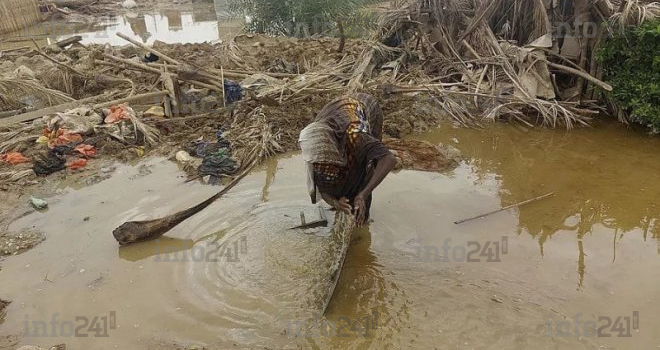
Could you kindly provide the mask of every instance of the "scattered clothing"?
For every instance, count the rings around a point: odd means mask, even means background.
[[[1,160],[11,165],[15,165],[23,163],[29,163],[30,159],[24,156],[24,155],[19,152],[8,152],[8,153],[0,155],[0,160]]]
[[[48,144],[49,148],[54,148],[58,146],[63,146],[72,145],[78,144],[83,142],[83,139],[81,135],[76,133],[72,133],[65,129],[58,129],[54,137],[51,137]]]
[[[47,130],[54,131],[61,129],[65,129],[73,134],[90,135],[94,134],[94,127],[98,125],[102,122],[102,117],[90,107],[80,107],[63,112],[57,113],[43,117],[43,120],[46,124]]]
[[[87,159],[79,158],[81,159],[72,160],[74,161],[68,163],[67,166],[70,170],[78,170],[84,168],[87,164]]]
[[[114,124],[124,120],[130,120],[132,116],[136,115],[132,108],[125,104],[121,104],[119,105],[110,107],[106,117],[104,121],[107,124]]]
[[[238,169],[237,162],[231,158],[230,151],[226,148],[221,148],[215,152],[207,154],[203,159],[202,163],[198,169],[198,175],[205,176],[209,175],[217,177],[225,176],[234,174]]]
[[[83,144],[79,144],[81,145],[76,146],[74,150],[82,155],[86,157],[92,157],[96,155],[97,151],[95,147],[91,145]]]
[[[239,101],[243,98],[241,85],[238,82],[229,80],[224,80],[225,99],[225,103],[230,104]]]
[[[66,162],[65,158],[59,155],[52,150],[50,150],[47,155],[43,156],[43,155],[35,157],[33,168],[34,172],[39,175],[48,175],[64,169],[66,166]]]
[[[150,63],[157,62],[160,58],[159,56],[150,52],[148,53],[142,57],[142,61],[146,63]]]

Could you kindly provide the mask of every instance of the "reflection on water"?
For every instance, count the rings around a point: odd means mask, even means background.
[[[208,17],[214,12],[203,12],[203,15],[172,10],[165,10],[158,13],[148,14],[128,14],[98,23],[104,29],[97,31],[81,32],[77,34],[83,37],[83,44],[100,44],[123,45],[127,42],[116,36],[116,32],[126,34],[146,44],[151,45],[157,40],[167,43],[192,43],[213,42],[221,38],[220,31],[220,23],[217,19]]]
[[[137,13],[131,12],[119,15],[113,15],[96,18],[89,17],[73,18],[67,22],[57,15],[50,20],[32,26],[9,36],[29,41],[31,37],[37,39],[45,39],[50,43],[76,35],[83,36],[82,44],[100,44],[125,45],[126,41],[116,36],[116,33],[122,33],[140,42],[150,45],[158,40],[167,43],[192,43],[215,42],[221,39],[225,40],[239,33],[242,28],[241,22],[229,15],[224,2],[219,1],[215,4],[211,2],[196,2],[191,5],[183,5],[176,9],[166,8]]]
[[[460,149],[468,159],[467,163],[477,176],[476,184],[483,184],[488,178],[497,178],[502,206],[510,205],[549,192],[556,192],[555,196],[535,205],[523,206],[519,211],[517,234],[527,234],[537,239],[540,255],[544,255],[544,246],[553,236],[567,234],[575,235],[579,281],[579,287],[583,284],[585,272],[585,235],[609,235],[611,243],[610,250],[598,250],[597,254],[610,254],[612,262],[616,261],[617,246],[629,233],[634,240],[641,235],[643,242],[654,241],[660,255],[660,228],[657,224],[660,214],[657,200],[660,196],[660,184],[653,178],[660,170],[660,159],[656,156],[660,148],[660,140],[646,135],[627,130],[621,124],[605,123],[592,129],[580,129],[571,131],[527,129],[501,124],[490,125],[484,130],[440,130],[419,137],[423,139],[449,143]]]

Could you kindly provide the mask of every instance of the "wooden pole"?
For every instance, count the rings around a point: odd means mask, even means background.
[[[455,221],[454,224],[459,224],[470,221],[489,216],[493,214],[508,210],[514,208],[537,201],[543,199],[553,196],[555,192],[553,192],[531,199],[518,203],[490,212],[477,216],[466,219]]]
[[[134,40],[125,35],[121,33],[117,33],[117,37],[118,36],[123,39],[128,41],[133,44],[142,48],[156,55],[170,63],[177,65],[180,65],[181,63],[166,55],[144,44]]]
[[[130,97],[115,100],[99,104],[92,106],[96,109],[99,108],[105,108],[120,104],[152,99],[156,100],[159,104],[163,96],[167,96],[169,92],[166,90],[154,92],[137,95]]]
[[[223,107],[226,107],[226,99],[227,101],[225,88],[224,81],[224,70],[222,66],[221,67],[221,77],[222,91],[223,103]]]

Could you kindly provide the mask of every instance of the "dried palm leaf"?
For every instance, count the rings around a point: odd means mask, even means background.
[[[16,109],[22,107],[27,102],[26,99],[32,98],[45,105],[51,106],[67,102],[74,101],[71,97],[62,92],[44,87],[38,81],[12,78],[0,78],[0,109]]]

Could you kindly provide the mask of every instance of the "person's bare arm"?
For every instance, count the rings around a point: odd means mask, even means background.
[[[378,159],[376,167],[372,176],[370,180],[365,187],[361,192],[362,196],[366,198],[385,178],[394,168],[396,164],[396,159],[393,154],[389,153],[388,155]]]
[[[389,153],[389,154],[379,159],[378,159],[376,167],[371,178],[365,187],[354,199],[356,222],[358,226],[362,226],[365,222],[366,204],[365,200],[372,192],[385,178],[394,168],[396,164],[396,159],[393,154]]]
[[[333,207],[338,211],[342,211],[350,214],[352,210],[352,208],[350,204],[348,199],[344,197],[338,199],[326,193],[320,192],[321,196],[325,202],[332,206]]]

